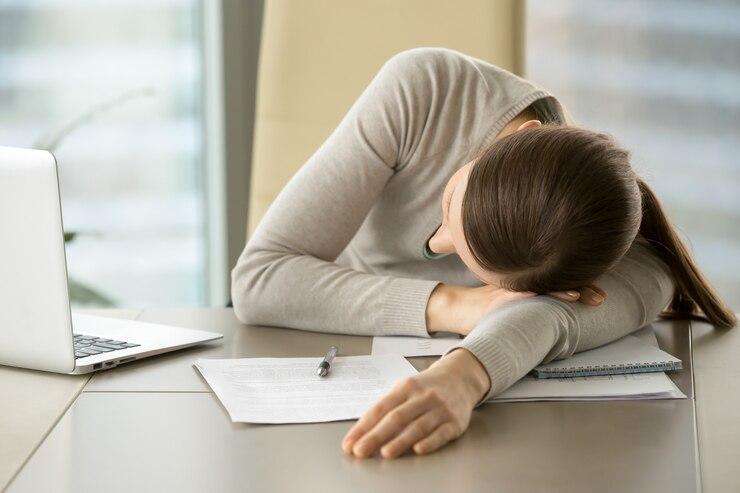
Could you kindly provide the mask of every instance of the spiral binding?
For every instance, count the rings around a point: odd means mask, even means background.
[[[679,360],[678,362],[655,362],[636,364],[622,364],[572,367],[567,369],[559,368],[550,368],[534,369],[533,372],[539,378],[555,378],[585,376],[594,376],[618,374],[639,373],[678,370],[682,369],[682,364]]]

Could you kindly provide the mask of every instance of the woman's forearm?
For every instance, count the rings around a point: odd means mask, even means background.
[[[256,247],[262,239],[258,237],[248,245],[232,273],[232,295],[236,315],[243,323],[358,335],[403,335],[429,337],[425,323],[425,311],[430,291],[437,285],[435,281],[375,275],[357,271],[309,255],[281,252],[270,244],[264,250]]]
[[[489,376],[485,368],[477,358],[469,351],[463,348],[458,348],[459,350],[452,351],[445,356],[436,361],[432,366],[438,367],[446,369],[456,376],[471,398],[471,405],[478,403],[488,392],[491,386]]]
[[[450,350],[464,348],[471,352],[486,369],[491,383],[486,399],[500,393],[540,363],[568,357],[574,353],[602,345],[624,336],[657,318],[672,297],[674,286],[670,273],[664,264],[645,246],[635,244],[612,271],[600,277],[596,283],[609,294],[602,306],[594,307],[578,303],[567,303],[548,296],[541,296],[508,304],[487,314],[461,343]]]

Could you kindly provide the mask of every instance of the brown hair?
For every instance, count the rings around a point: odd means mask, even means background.
[[[546,292],[581,288],[593,282],[617,263],[639,235],[649,242],[671,271],[677,285],[671,305],[673,315],[692,315],[699,306],[709,321],[718,326],[729,327],[736,325],[736,317],[715,292],[699,270],[668,219],[656,196],[631,168],[628,151],[620,147],[610,136],[580,128],[555,125],[544,126],[519,130],[495,142],[479,155],[470,173],[462,207],[462,223],[468,245],[475,259],[486,269],[504,274],[504,287],[519,291]]]

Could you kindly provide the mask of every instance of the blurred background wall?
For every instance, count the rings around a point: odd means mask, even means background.
[[[51,147],[59,158],[65,228],[77,234],[68,245],[69,271],[75,282],[75,303],[131,307],[224,304],[228,298],[228,274],[249,230],[253,229],[283,185],[324,141],[387,58],[400,51],[419,46],[446,46],[523,74],[561,98],[579,124],[611,133],[633,152],[635,166],[659,194],[712,281],[736,309],[740,307],[740,111],[740,4],[735,0],[587,0],[264,0],[0,0],[0,145]]]
[[[691,247],[702,269],[734,308],[740,309],[740,74],[740,2],[733,0],[694,1],[686,0],[589,0],[528,0],[526,12],[526,76],[549,89],[565,103],[579,124],[611,133],[633,153],[633,165],[652,187],[664,203],[671,218]]]

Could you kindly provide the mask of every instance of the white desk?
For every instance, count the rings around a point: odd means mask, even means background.
[[[320,356],[331,343],[340,343],[343,354],[368,354],[371,338],[241,326],[228,309],[156,310],[143,312],[138,319],[220,331],[226,335],[222,342],[146,360],[95,374],[66,413],[62,400],[7,400],[14,416],[22,416],[29,405],[45,404],[46,415],[35,420],[49,428],[65,413],[10,486],[9,491],[98,491],[103,484],[108,491],[238,491],[250,486],[253,491],[287,491],[320,481],[324,491],[371,491],[478,491],[496,486],[499,491],[642,491],[647,490],[696,491],[696,458],[686,453],[695,444],[693,400],[671,401],[494,404],[476,410],[469,431],[455,443],[428,457],[406,456],[397,461],[359,460],[341,454],[340,439],[353,422],[299,425],[262,425],[232,424],[218,402],[191,365],[195,357]],[[698,423],[704,491],[729,491],[740,486],[735,473],[740,441],[727,439],[725,424],[734,423],[737,407],[728,406],[727,392],[738,402],[739,379],[726,377],[733,372],[737,377],[740,330],[718,335],[699,323],[696,343]],[[685,322],[661,324],[660,343],[689,347]],[[42,379],[71,401],[76,391],[64,391],[67,377],[34,373],[42,376],[27,385],[41,385]],[[17,447],[0,466],[13,474],[35,447]],[[1,369],[0,384],[22,385],[21,370]],[[20,440],[14,434],[2,434],[15,444],[41,442],[43,425],[30,429],[37,438]],[[675,376],[680,387],[689,395],[692,391],[690,371]],[[426,367],[434,358],[414,358],[416,368]],[[73,387],[78,389],[85,383],[78,379]],[[677,451],[665,455],[660,449]]]
[[[702,477],[705,492],[740,492],[740,327],[724,331],[716,330],[708,324],[692,322],[693,339],[693,350],[697,421]]]
[[[64,375],[0,366],[0,453],[0,491],[4,489],[10,480],[23,465],[46,436],[62,415],[73,402],[89,379],[90,375]],[[89,312],[118,318],[135,319],[141,311],[135,310],[105,310]]]

